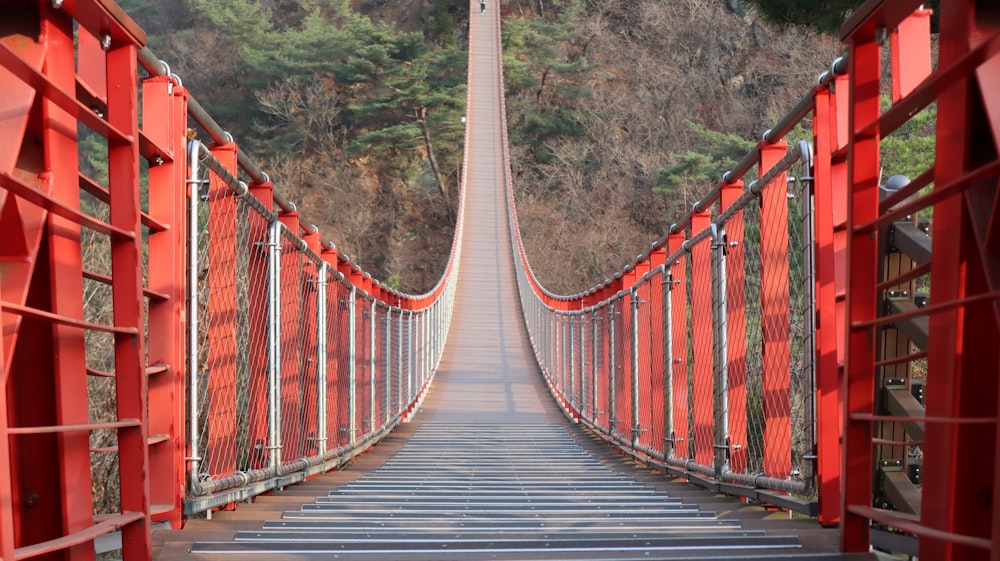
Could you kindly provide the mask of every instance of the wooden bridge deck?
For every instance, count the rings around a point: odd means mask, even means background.
[[[326,474],[206,520],[190,520],[183,531],[155,531],[155,558],[161,561],[232,558],[291,559],[554,559],[757,558],[836,559],[837,534],[811,522],[746,504],[638,467],[565,419],[548,393],[533,358],[517,300],[504,193],[495,13],[479,16],[477,8],[472,15],[471,99],[466,229],[454,320],[432,390],[413,421],[398,428],[382,442],[341,471]]]

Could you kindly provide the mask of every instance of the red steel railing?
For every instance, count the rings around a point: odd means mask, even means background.
[[[92,560],[100,537],[120,530],[124,559],[150,559],[152,522],[166,520],[178,528],[186,515],[223,506],[338,466],[410,416],[426,392],[447,335],[460,255],[461,210],[448,266],[434,290],[422,295],[402,294],[380,284],[342,255],[273,187],[270,180],[202,108],[163,63],[146,48],[143,32],[110,0],[57,0],[9,3],[2,8],[3,31],[0,35],[0,255],[4,399],[0,404],[0,559],[42,556]],[[191,130],[211,142],[187,141]]]
[[[1000,11],[989,2],[942,2],[938,48],[931,42],[930,16],[915,0],[870,1],[842,30],[849,51],[717,186],[643,255],[607,282],[574,296],[551,295],[535,281],[521,246],[509,177],[512,229],[525,317],[541,367],[565,411],[634,456],[677,476],[725,492],[817,515],[824,524],[841,524],[843,551],[868,551],[869,546],[936,559],[996,558],[997,411],[1000,326],[996,261],[1000,120]],[[18,559],[50,554],[92,559],[96,538],[120,529],[126,559],[150,558],[150,523],[220,506],[336,466],[406,417],[430,382],[447,330],[460,250],[455,244],[447,273],[429,294],[413,296],[390,291],[355,266],[306,221],[144,45],[145,35],[115,4],[102,0],[59,0],[6,5],[0,47],[0,256],[4,398],[0,406],[0,558]],[[924,111],[936,112],[934,160],[910,180],[888,179],[881,157],[890,140]],[[187,130],[199,128],[212,144],[187,143]],[[804,142],[788,136],[798,124],[811,136]]]
[[[514,249],[520,256],[519,283],[531,340],[553,393],[570,415],[642,461],[715,490],[817,515],[825,525],[841,524],[844,551],[866,551],[871,547],[937,559],[995,558],[997,502],[992,500],[997,463],[998,277],[995,272],[1000,123],[1000,9],[983,2],[942,2],[939,43],[931,42],[931,13],[915,1],[871,1],[859,8],[841,33],[849,51],[713,190],[634,263],[589,291],[567,296],[551,294],[535,280],[518,234],[513,192],[508,174]],[[881,142],[916,121],[921,112],[936,112],[934,148],[919,156],[934,163],[908,180],[880,163]],[[806,142],[788,139],[797,125],[811,136]]]

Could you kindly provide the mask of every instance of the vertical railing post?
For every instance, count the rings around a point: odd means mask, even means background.
[[[616,394],[617,376],[618,369],[616,353],[616,337],[615,333],[616,317],[615,306],[618,300],[613,300],[608,302],[608,318],[609,340],[608,347],[609,351],[608,364],[608,392],[608,403],[607,407],[608,415],[608,430],[614,436],[617,422]]]
[[[723,472],[728,471],[729,447],[728,401],[729,391],[728,383],[727,316],[727,270],[724,262],[726,253],[726,240],[724,234],[715,224],[711,224],[712,240],[711,250],[713,335],[713,444],[714,451],[713,460],[714,478],[721,479]]]
[[[251,210],[247,217],[247,237],[242,249],[247,255],[247,315],[250,319],[245,327],[248,337],[247,346],[247,379],[245,392],[252,394],[256,392],[263,393],[269,386],[271,347],[269,340],[271,329],[270,317],[272,300],[268,294],[272,283],[271,270],[270,231],[266,226],[268,218],[257,214]],[[263,469],[271,463],[269,447],[273,444],[268,437],[269,414],[265,395],[255,395],[247,401],[251,404],[248,413],[247,469]],[[273,187],[271,183],[249,185],[249,191],[268,212],[273,209]],[[210,293],[215,298],[214,287]]]
[[[391,420],[394,412],[392,405],[392,369],[393,365],[392,356],[392,308],[387,306],[385,314],[385,320],[384,339],[382,343],[384,349],[385,365],[384,371],[381,377],[384,380],[385,388],[384,421],[387,425]]]
[[[596,425],[599,413],[599,392],[598,394],[600,368],[599,361],[599,339],[598,334],[599,312],[596,306],[592,312],[591,323],[591,351],[592,355],[591,372],[592,376],[591,385],[591,419]]]
[[[347,310],[348,310],[348,404],[348,443],[353,446],[356,441],[357,434],[357,346],[356,328],[357,324],[357,287],[352,284],[350,288]]]
[[[674,358],[673,335],[673,310],[672,299],[674,282],[671,264],[668,260],[665,264],[660,289],[662,293],[662,311],[663,323],[662,327],[663,349],[663,403],[663,453],[665,462],[672,454],[676,443],[673,414],[673,369]]]
[[[377,404],[377,380],[376,363],[377,341],[377,300],[372,298],[369,308],[369,348],[368,353],[369,401],[368,432],[373,432],[376,426]]]
[[[317,371],[317,432],[316,436],[317,446],[317,454],[322,457],[327,452],[328,428],[327,416],[328,400],[328,382],[327,378],[328,368],[327,359],[328,355],[327,340],[327,306],[328,266],[327,261],[321,261],[318,273],[316,302],[317,310],[317,355],[316,359]]]
[[[301,358],[304,335],[299,332],[302,324],[302,276],[305,272],[302,263],[303,252],[292,245],[299,232],[299,212],[279,212],[278,237],[275,241],[279,266],[278,275],[274,277],[279,285],[277,323],[280,327],[277,342],[280,352],[278,381],[279,423],[281,454],[283,458],[294,459],[302,456],[303,434],[305,429],[300,412],[301,407],[302,383],[305,377]]]
[[[281,465],[281,332],[280,324],[281,272],[281,222],[275,220],[269,224],[268,310],[268,347],[269,351],[268,372],[268,444],[267,448],[270,452],[270,467],[277,471]]]
[[[408,326],[407,335],[407,394],[407,403],[412,402],[415,398],[418,390],[415,386],[415,369],[416,361],[415,334],[416,328],[414,316],[415,312],[412,310],[407,310],[407,322]]]
[[[761,186],[760,230],[761,234],[761,304],[763,339],[763,362],[762,381],[764,401],[764,475],[780,479],[787,478],[791,473],[790,328],[789,269],[788,252],[788,203],[786,173],[782,172],[766,185]],[[760,150],[759,175],[763,177],[787,152],[786,141],[763,145]]]
[[[638,443],[641,430],[640,421],[639,394],[640,396],[639,361],[640,348],[639,341],[639,311],[640,303],[637,291],[634,287],[630,289],[631,321],[630,329],[631,333],[631,366],[630,370],[631,394],[631,438],[632,446],[635,447]]]
[[[402,413],[407,402],[406,393],[404,359],[407,355],[404,343],[403,329],[406,324],[405,315],[407,311],[400,307],[399,310],[399,317],[397,331],[397,381],[398,379],[397,394],[396,413]]]
[[[668,289],[672,292],[669,296],[671,312],[670,323],[672,344],[670,348],[670,376],[672,383],[671,400],[672,428],[670,432],[672,455],[679,459],[686,459],[690,457],[690,440],[688,379],[689,367],[688,363],[687,316],[688,312],[687,297],[687,263],[688,255],[685,250],[686,238],[684,231],[668,234],[668,254],[677,256],[675,260],[669,264],[671,281]]]

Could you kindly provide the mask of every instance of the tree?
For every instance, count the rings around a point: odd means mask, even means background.
[[[796,26],[808,28],[823,33],[836,34],[848,16],[856,9],[863,4],[865,0],[745,0],[750,4],[754,5],[767,20],[781,27]],[[940,0],[927,2],[928,7],[935,9]]]

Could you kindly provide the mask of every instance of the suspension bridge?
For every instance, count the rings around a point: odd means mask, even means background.
[[[930,12],[914,0],[870,0],[840,30],[846,53],[711,191],[650,246],[638,239],[636,260],[604,283],[574,295],[553,295],[536,281],[522,247],[508,162],[500,33],[502,3],[470,17],[468,109],[459,212],[450,259],[437,287],[423,295],[401,294],[368,275],[319,233],[148,47],[143,30],[110,0],[7,1],[0,17],[0,281],[4,399],[0,401],[0,556],[4,559],[306,559],[870,559],[879,554],[930,559],[1000,559],[997,477],[998,328],[997,209],[1000,129],[1000,9],[985,1],[942,2],[933,37]],[[924,110],[936,112],[933,164],[914,178],[884,177],[879,145]],[[107,181],[90,178],[79,164],[82,138],[96,138],[107,159]],[[787,136],[797,127],[808,135],[794,143]]]

